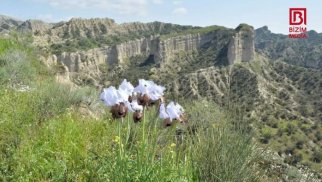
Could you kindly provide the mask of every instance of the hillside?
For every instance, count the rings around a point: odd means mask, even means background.
[[[322,46],[321,48],[322,40],[322,34],[318,33],[313,30],[308,32],[308,39],[289,39],[287,35],[275,34],[269,31],[267,27],[263,27],[256,30],[256,34],[255,45],[258,52],[265,55],[273,60],[280,60],[287,63],[301,66],[311,68],[322,69]]]
[[[46,133],[60,128],[62,120],[67,122],[67,129],[76,128],[81,142],[76,146],[80,147],[82,163],[74,156],[65,156],[78,165],[92,165],[88,176],[81,166],[76,166],[67,159],[67,168],[76,170],[85,179],[106,179],[103,174],[96,174],[95,169],[100,165],[105,166],[103,171],[114,176],[117,171],[110,171],[106,168],[110,163],[102,163],[103,159],[113,157],[114,153],[104,157],[100,152],[113,149],[97,145],[99,139],[92,132],[99,131],[107,140],[112,138],[103,132],[104,128],[118,128],[114,123],[103,124],[111,118],[98,102],[98,94],[103,88],[113,85],[118,85],[124,78],[135,84],[139,78],[151,79],[167,87],[166,94],[167,99],[182,101],[188,109],[190,124],[182,130],[189,133],[191,128],[215,128],[216,132],[210,140],[203,140],[209,148],[198,148],[203,155],[208,156],[212,149],[218,152],[211,159],[220,166],[206,166],[200,165],[206,158],[190,159],[206,170],[210,168],[223,175],[224,180],[238,181],[238,176],[233,175],[229,178],[229,172],[236,172],[237,168],[230,163],[232,171],[218,170],[229,162],[214,159],[230,149],[211,148],[218,142],[222,145],[227,146],[221,138],[220,129],[231,132],[230,139],[237,137],[236,145],[242,144],[249,153],[243,157],[257,156],[252,166],[260,166],[256,172],[248,168],[244,169],[250,178],[243,176],[245,180],[263,181],[271,176],[275,181],[282,180],[290,181],[298,179],[316,181],[322,178],[322,56],[322,35],[310,30],[308,40],[291,40],[285,35],[271,33],[266,26],[255,30],[251,25],[241,24],[234,29],[217,26],[201,27],[185,26],[159,22],[145,23],[138,22],[119,24],[110,18],[77,19],[51,24],[36,20],[14,23],[9,30],[14,29],[21,37],[2,40],[0,48],[5,56],[2,60],[12,57],[10,53],[11,47],[20,51],[29,46],[29,60],[35,60],[27,70],[34,72],[32,82],[21,82],[19,77],[16,84],[6,85],[11,82],[3,76],[2,89],[14,89],[13,96],[6,92],[3,98],[27,99],[21,112],[40,113],[29,118],[31,123],[37,123],[44,132],[29,128],[40,140],[33,138],[41,144],[40,150],[51,150],[66,132],[60,132],[48,147],[41,139],[48,140]],[[28,102],[35,102],[33,92],[23,93],[15,92],[26,86],[44,91],[37,86],[42,79],[54,80],[59,85],[67,85],[67,97],[62,97],[64,90],[53,96],[54,100],[42,92],[45,101],[36,104],[44,104],[30,110],[26,106]],[[203,181],[213,181],[213,176],[201,173],[187,163],[182,164],[183,168],[177,169],[171,161],[166,168],[173,171],[173,179],[181,180],[196,179]],[[30,152],[28,147],[34,146],[38,143],[30,143],[21,130],[19,138],[28,144],[17,144],[18,150],[7,154],[23,161],[5,162],[7,167],[1,172],[15,168],[10,174],[19,176],[17,165],[35,156],[28,156],[18,151],[25,150]],[[27,166],[28,171],[35,171],[38,179],[51,179],[47,170],[56,169],[53,173],[57,175],[60,164],[56,164],[43,171],[40,167],[32,170],[31,166]],[[113,163],[120,171],[123,165],[132,165],[129,157]],[[159,167],[153,179],[160,178],[165,181],[170,181]],[[134,172],[131,176],[145,176],[132,168],[121,173]],[[55,155],[48,154],[51,161],[62,153],[55,151]],[[183,179],[177,176],[180,170],[186,170]],[[27,44],[22,37],[32,37],[33,41]],[[180,148],[179,152],[183,151],[194,156],[187,148]],[[256,151],[262,151],[263,147],[265,155],[255,156]],[[43,160],[42,152],[38,150],[40,157],[36,156],[36,160]],[[89,139],[81,137],[84,133],[94,137]],[[91,129],[85,130],[80,126],[85,123]],[[244,158],[239,162],[239,167],[247,163]],[[147,124],[156,119],[149,115]],[[4,145],[14,141],[2,139]],[[10,121],[10,115],[6,114],[1,116]],[[132,156],[134,151],[130,150],[125,155]],[[240,155],[235,153],[227,153],[230,157]],[[157,130],[156,136],[162,135],[162,130]],[[211,137],[200,132],[199,137]],[[99,158],[95,164],[85,160],[93,160]],[[73,177],[74,173],[65,173],[68,177]],[[249,139],[241,142],[242,135]],[[66,99],[71,95],[77,95],[70,100]],[[79,98],[77,92],[86,94]],[[248,149],[252,145],[256,145],[256,149]],[[63,151],[73,150],[69,148],[62,148]],[[58,85],[51,85],[47,91]],[[146,166],[140,172],[150,168]],[[87,149],[87,144],[94,149]],[[93,100],[82,100],[87,97]],[[159,152],[148,150],[144,152]],[[170,140],[168,145],[175,141]],[[6,151],[1,155],[7,155]],[[26,175],[22,170],[21,174]]]
[[[268,160],[259,154],[261,149],[255,147],[250,134],[233,127],[230,115],[219,108],[212,101],[200,100],[196,102],[183,102],[186,111],[189,115],[189,124],[185,125],[177,123],[170,127],[165,128],[154,106],[145,111],[143,120],[139,123],[133,123],[131,113],[121,120],[114,120],[103,104],[99,99],[99,92],[89,87],[77,87],[68,83],[63,83],[55,79],[55,72],[38,59],[39,54],[29,42],[22,42],[10,39],[0,39],[0,99],[1,103],[0,108],[0,180],[5,181],[38,180],[70,181],[156,181],[213,181],[219,177],[224,180],[235,181],[242,179],[246,181],[257,181],[268,178],[263,173],[265,167],[258,168],[259,163]],[[222,159],[223,154],[228,157]],[[204,115],[205,110],[210,111]],[[214,171],[217,175],[213,176]]]
[[[22,23],[22,21],[6,16],[2,15],[0,15],[0,32],[1,34],[8,33],[12,30],[14,29]]]

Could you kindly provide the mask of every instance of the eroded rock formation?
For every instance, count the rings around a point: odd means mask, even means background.
[[[248,62],[254,59],[255,52],[254,39],[254,28],[247,25],[242,24],[236,28],[236,32],[234,36],[232,37],[228,46],[228,58],[229,64],[233,64],[239,62]]]

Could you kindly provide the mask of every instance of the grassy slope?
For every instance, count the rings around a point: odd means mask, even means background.
[[[320,122],[321,118],[321,102],[321,74],[319,71],[285,64],[281,62],[269,63],[253,62],[246,67],[255,72],[261,83],[262,89],[266,91],[270,96],[265,101],[269,103],[263,103],[257,109],[261,112],[255,117],[257,121],[255,125],[259,133],[258,137],[260,142],[278,152],[280,156],[284,156],[284,162],[294,166],[304,166],[315,170],[321,178],[322,173],[321,169],[322,155],[321,149],[322,139],[321,135],[322,129]]]
[[[77,89],[56,83],[52,75],[35,57],[32,50],[28,51],[17,42],[7,44],[7,40],[0,40],[0,45],[8,44],[1,49],[1,69],[0,102],[0,180],[27,181],[31,180],[42,181],[52,180],[57,181],[188,181],[258,181],[262,179],[261,169],[256,166],[260,156],[256,154],[254,146],[249,135],[231,126],[231,120],[211,102],[186,103],[185,106],[191,122],[189,126],[180,126],[164,129],[153,108],[145,113],[145,118],[142,123],[134,124],[128,116],[123,122],[117,121],[111,121],[109,114],[97,101],[98,93],[87,89]],[[28,65],[19,76],[10,74],[11,69],[23,65]],[[27,91],[18,91],[21,85],[27,85],[31,88]],[[19,57],[12,57],[12,53],[16,53]],[[95,113],[96,118],[87,113]],[[15,83],[11,82],[12,78],[16,79]]]
[[[180,32],[175,32],[167,34],[162,35],[161,34],[160,39],[163,40],[178,36],[185,36],[189,34],[204,34],[215,31],[222,30],[228,30],[228,28],[221,26],[220,26],[215,25],[211,26],[196,28],[189,28],[191,29],[184,30]]]

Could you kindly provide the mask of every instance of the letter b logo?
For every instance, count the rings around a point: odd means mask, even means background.
[[[290,25],[302,25],[304,23],[305,26],[306,24],[306,20],[307,16],[306,18],[307,13],[306,8],[290,8],[289,15]]]

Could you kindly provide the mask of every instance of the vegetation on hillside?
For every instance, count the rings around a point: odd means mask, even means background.
[[[189,95],[179,96],[169,92],[169,99],[180,99],[189,114],[189,124],[184,126],[177,125],[170,128],[163,128],[154,107],[147,110],[143,123],[134,124],[129,116],[123,120],[113,121],[108,111],[98,99],[99,93],[95,89],[87,87],[76,87],[55,82],[54,71],[44,66],[37,58],[37,51],[29,45],[30,42],[16,34],[13,39],[0,39],[0,125],[0,179],[4,181],[39,180],[61,181],[66,180],[91,181],[265,181],[267,175],[272,178],[295,180],[303,177],[297,169],[314,170],[321,179],[322,150],[321,107],[321,71],[293,66],[279,62],[270,63],[257,60],[250,63],[236,64],[231,67],[225,66],[227,38],[233,31],[222,31],[221,27],[208,27],[203,29],[186,29],[179,32],[170,32],[160,38],[196,33],[218,31],[214,39],[218,43],[204,46],[197,51],[187,52],[180,52],[175,55],[177,61],[164,67],[161,71],[156,69],[156,64],[152,55],[143,55],[130,58],[126,66],[120,67],[99,66],[103,77],[100,84],[118,84],[125,78],[133,82],[140,78],[152,79],[166,85],[183,75],[187,75],[216,65],[214,80],[225,89],[225,95],[211,95],[205,82],[197,82],[200,96],[215,100],[217,104],[211,101],[197,100]],[[82,50],[107,45],[114,45],[126,41],[140,38],[142,31],[137,34],[111,37],[69,39],[63,44],[52,45],[52,50],[57,52]],[[263,155],[261,147],[277,152],[279,159],[277,165],[267,154]],[[310,175],[304,176],[304,180],[311,180]],[[282,166],[278,172],[273,170]],[[295,167],[284,166],[288,164]]]
[[[188,29],[178,32],[170,32],[172,33],[162,35],[160,38],[162,40],[168,39],[172,37],[183,36],[191,34],[204,34],[216,31],[223,30],[229,30],[226,27],[214,25],[212,26],[203,27],[195,28],[197,27],[189,28]]]
[[[264,175],[258,163],[263,159],[258,150],[251,139],[253,135],[235,127],[229,114],[222,111],[212,102],[202,101],[192,103],[187,101],[185,105],[186,111],[189,115],[190,124],[185,126],[174,126],[170,128],[163,128],[154,108],[150,108],[146,111],[142,123],[136,124],[128,117],[123,120],[113,121],[109,113],[98,100],[98,94],[95,90],[88,88],[76,88],[56,82],[53,73],[37,60],[32,48],[20,47],[21,42],[10,40],[0,40],[1,49],[0,56],[1,63],[0,68],[1,78],[0,99],[0,181],[27,181],[31,180],[42,181],[166,181],[260,181]]]
[[[277,61],[272,63],[264,61],[255,61],[248,64],[240,65],[243,69],[238,69],[239,72],[243,70],[249,73],[238,74],[239,79],[244,81],[236,86],[236,93],[242,93],[235,98],[243,102],[235,105],[244,107],[245,116],[249,116],[253,123],[257,133],[257,140],[265,146],[268,146],[279,154],[283,159],[285,163],[301,168],[312,168],[321,179],[321,165],[320,156],[322,145],[320,134],[322,133],[321,120],[322,103],[321,96],[321,87],[322,80],[320,71],[287,64]],[[261,91],[266,98],[261,98],[258,91]],[[246,103],[250,103],[247,107]]]
[[[154,22],[146,25],[149,26],[154,26],[153,31],[145,30],[132,31],[132,30],[128,33],[104,34],[100,35],[91,35],[94,33],[89,30],[85,33],[87,36],[81,36],[79,32],[72,32],[70,36],[70,32],[66,32],[64,37],[62,37],[66,40],[61,43],[56,43],[54,42],[50,44],[50,49],[52,53],[56,54],[60,54],[63,52],[75,52],[81,50],[86,50],[99,47],[106,46],[114,46],[123,43],[155,35],[156,36],[160,36],[160,39],[163,40],[178,36],[183,36],[189,34],[204,34],[216,31],[230,30],[226,28],[221,26],[196,27],[188,26],[184,26],[169,24],[163,24],[159,22]]]
[[[247,31],[255,29],[251,26],[247,24],[243,23],[241,24],[234,30],[239,31]]]
[[[322,55],[322,33],[318,34],[317,32],[313,31],[308,31],[308,39],[289,39],[287,35],[275,34],[270,32],[267,27],[263,27],[256,30],[255,43],[256,50],[260,53],[267,56],[273,60],[280,60],[286,62],[290,64],[297,65],[309,68],[313,68],[322,69],[322,63],[321,59]]]
[[[143,25],[148,27],[143,29],[135,23],[131,24],[126,24],[118,25],[123,27],[123,29],[129,29],[128,32],[116,32],[112,34],[107,32],[106,30],[104,34],[97,35],[91,29],[85,30],[84,35],[81,35],[79,30],[74,31],[70,32],[64,32],[62,37],[64,41],[61,43],[56,43],[54,42],[50,44],[50,49],[52,53],[56,54],[60,54],[63,52],[75,52],[81,50],[88,50],[94,48],[105,46],[114,46],[123,43],[143,38],[147,38],[151,36],[160,36],[162,37],[172,35],[176,35],[188,33],[199,32],[207,32],[212,31],[216,29],[224,29],[221,27],[215,26],[204,28],[188,26],[184,26],[165,23],[157,22],[154,22]],[[104,27],[104,25],[101,26]]]

